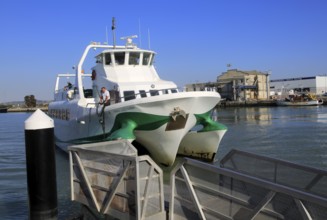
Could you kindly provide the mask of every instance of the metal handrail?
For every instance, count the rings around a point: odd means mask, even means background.
[[[208,170],[208,171],[213,172],[218,175],[224,175],[232,178],[259,186],[277,192],[289,195],[296,198],[305,200],[325,206],[327,209],[327,197],[320,195],[314,194],[310,192],[284,185],[279,183],[275,183],[271,181],[259,177],[251,176],[251,175],[227,168],[223,167],[219,167],[189,158],[185,158],[183,163],[193,166]],[[266,157],[259,155],[254,155],[260,158],[264,158],[271,159],[275,161],[279,161],[280,160],[275,159]],[[300,165],[293,164],[294,166],[298,166],[302,167],[306,169],[310,169],[317,170],[316,168],[305,167]],[[323,170],[318,170],[322,173],[327,173],[327,172]],[[253,154],[246,152],[241,151],[244,153],[253,155]],[[286,161],[280,161],[284,163],[291,163]],[[236,150],[235,150],[235,152],[241,152]]]
[[[282,160],[260,155],[238,150],[233,149],[222,159],[220,163],[220,167],[226,169],[242,174],[255,176],[261,179],[268,179],[263,176],[246,171],[238,169],[235,165],[233,159],[234,158],[239,155],[247,157],[249,161],[258,160],[266,162],[271,162],[271,169],[269,169],[274,171],[274,173],[269,173],[274,177],[273,180],[269,179],[268,181],[278,184],[284,185],[301,191],[305,193],[308,193],[324,197],[323,193],[316,192],[312,192],[313,187],[320,183],[324,178],[327,179],[327,171],[312,167],[306,166],[301,165],[287,161]],[[303,187],[300,187],[290,183],[286,184],[285,181],[279,181],[277,177],[280,172],[280,169],[278,169],[280,166],[290,168],[294,171],[302,172],[308,174],[312,176],[311,180]],[[228,166],[227,163],[230,162],[234,165],[232,166]]]
[[[271,202],[277,200],[280,195],[291,200],[295,203],[297,212],[305,219],[311,219],[311,217],[326,216],[326,210],[319,214],[313,210],[320,209],[327,210],[327,197],[278,183],[273,182],[235,169],[231,169],[222,166],[220,167],[192,159],[186,158],[182,158],[179,162],[173,169],[171,173],[171,190],[172,196],[170,202],[170,219],[179,218],[184,209],[186,213],[193,212],[193,218],[207,219],[207,215],[215,216],[223,219],[253,219],[261,213],[262,214],[283,219],[285,216],[277,210],[271,208]],[[218,205],[215,209],[214,204],[207,202],[206,196],[211,201],[215,201],[219,204],[224,201],[231,201],[223,208]],[[246,153],[245,154],[269,160],[288,164],[288,162]],[[231,155],[235,154],[236,151],[227,155],[222,161],[225,162],[232,158]],[[261,193],[257,194],[252,190],[257,188]],[[179,201],[175,209],[175,200]],[[288,208],[290,204],[281,204]],[[229,215],[225,211],[227,207],[229,210]],[[308,209],[315,212],[309,214]],[[312,168],[305,167],[306,171]],[[320,171],[325,174],[325,171],[318,170]],[[297,164],[291,164],[297,167]],[[246,188],[250,186],[249,191]],[[311,169],[316,171],[319,169]],[[186,198],[182,197],[186,194]],[[201,201],[197,200],[201,197]],[[303,168],[304,166],[298,166]]]

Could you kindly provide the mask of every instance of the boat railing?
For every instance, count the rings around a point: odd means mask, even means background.
[[[110,94],[111,98],[110,102],[113,104],[132,100],[136,99],[152,97],[153,96],[159,96],[168,94],[179,93],[178,89],[174,88],[169,88],[171,89],[163,89],[151,90],[147,91],[145,90],[140,90],[140,92],[136,94],[134,90],[124,92],[125,96],[120,96],[117,90],[110,90]],[[84,98],[95,98],[93,93],[94,93],[93,89],[85,89],[83,90],[84,94]],[[90,104],[89,107],[93,107],[98,103],[96,98],[94,102],[90,101],[88,103]],[[59,91],[61,91],[65,92],[65,90],[63,89]],[[212,91],[206,91],[209,92],[214,92]]]
[[[111,90],[110,92],[111,100],[111,104],[123,102],[135,99],[151,97],[152,96],[156,96],[163,95],[167,94],[178,93],[178,90],[174,88],[172,88],[170,89],[152,90],[148,91],[142,90],[140,91],[142,92],[136,93],[133,91],[132,90],[129,94],[128,92],[125,93],[126,95],[120,97],[116,90]],[[90,98],[95,97],[92,95],[92,91],[91,89],[87,89],[85,90],[84,91],[84,95],[86,98]],[[98,103],[96,102],[88,102],[90,103],[92,107]],[[168,90],[169,90],[171,91],[169,92]]]
[[[60,86],[60,79],[63,78],[76,77],[76,74],[71,74],[68,73],[64,74],[58,74],[57,76],[55,88],[55,93],[59,93],[65,91],[65,86],[61,88],[59,88]]]
[[[58,74],[57,77],[55,88],[55,100],[70,100],[74,99],[74,98],[78,92],[76,85],[73,84],[67,80],[67,85],[62,86],[60,81],[63,78],[69,79],[71,77],[76,77],[76,74],[72,74],[66,73],[68,74]],[[83,89],[84,97],[87,98],[92,98],[92,89]],[[82,77],[83,80],[86,77],[90,77],[93,75],[89,74],[83,74]]]
[[[126,95],[125,95],[121,97],[120,98],[121,101],[126,101],[138,98],[144,98],[153,96],[166,95],[164,94],[178,93],[178,90],[175,88],[171,88],[167,89],[155,89],[147,91],[145,90],[140,90],[139,94],[132,91],[129,93],[126,92]]]
[[[138,98],[145,98],[155,96],[170,94],[176,93],[180,93],[178,89],[176,88],[170,88],[166,89],[155,89],[147,91],[143,90],[139,90],[143,92],[135,93],[133,91],[130,93],[121,97],[120,98],[121,101],[126,101]],[[210,92],[214,92],[216,91],[205,90],[203,91]]]

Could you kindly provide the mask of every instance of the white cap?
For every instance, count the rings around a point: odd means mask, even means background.
[[[53,119],[49,117],[49,116],[39,109],[38,109],[26,120],[25,121],[25,130],[36,130],[41,129],[52,128],[54,127],[54,123]]]

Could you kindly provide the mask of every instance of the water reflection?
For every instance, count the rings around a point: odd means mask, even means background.
[[[260,154],[311,166],[327,169],[327,165],[326,161],[327,155],[327,128],[325,124],[327,121],[327,106],[321,106],[317,107],[299,107],[295,108],[291,107],[252,108],[217,108],[217,117],[219,122],[227,126],[228,130],[220,144],[217,157],[218,161],[229,151],[234,148]]]
[[[318,114],[317,117],[317,122],[322,123],[327,123],[327,113],[320,113],[322,114]]]
[[[56,156],[57,186],[58,208],[58,218],[61,219],[72,219],[79,215],[80,208],[80,204],[76,202],[71,202],[70,183],[69,160],[68,153],[62,151],[58,149],[56,149]]]
[[[229,108],[223,109],[219,108],[214,110],[220,113],[216,114],[220,117],[216,117],[216,119],[220,120],[222,117],[224,121],[228,121],[230,123],[240,123],[243,121],[245,121],[262,125],[267,125],[271,124],[271,114],[270,109],[272,108],[258,108],[251,107],[247,108]]]

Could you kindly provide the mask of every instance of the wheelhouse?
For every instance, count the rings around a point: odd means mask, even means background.
[[[141,50],[135,47],[130,48],[121,48],[104,50],[96,56],[96,64],[92,69],[92,71],[97,73],[98,78],[93,81],[94,87],[98,89],[104,86],[109,89],[112,101],[113,102],[123,102],[135,99],[168,94],[177,93],[178,91],[176,84],[172,82],[161,80],[158,75],[154,67],[154,62],[155,54],[153,51]]]
[[[93,68],[91,68],[92,74],[88,73],[89,74],[84,73],[82,66],[79,64],[77,71],[77,74],[60,74],[58,76],[55,94],[55,100],[65,100],[69,101],[80,98],[85,98],[89,104],[93,100],[96,104],[99,100],[99,94],[101,87],[105,87],[109,90],[112,104],[136,99],[175,93],[179,92],[175,83],[160,79],[154,67],[155,52],[148,50],[143,50],[136,47],[136,46],[127,45],[118,47],[108,46],[102,46],[103,50],[102,52],[95,56],[95,64]],[[72,88],[67,91],[67,87],[60,89],[59,84],[59,76],[64,78],[68,76],[76,76],[76,82],[72,86]],[[98,48],[95,44],[93,48]],[[84,61],[85,56],[80,62]]]

